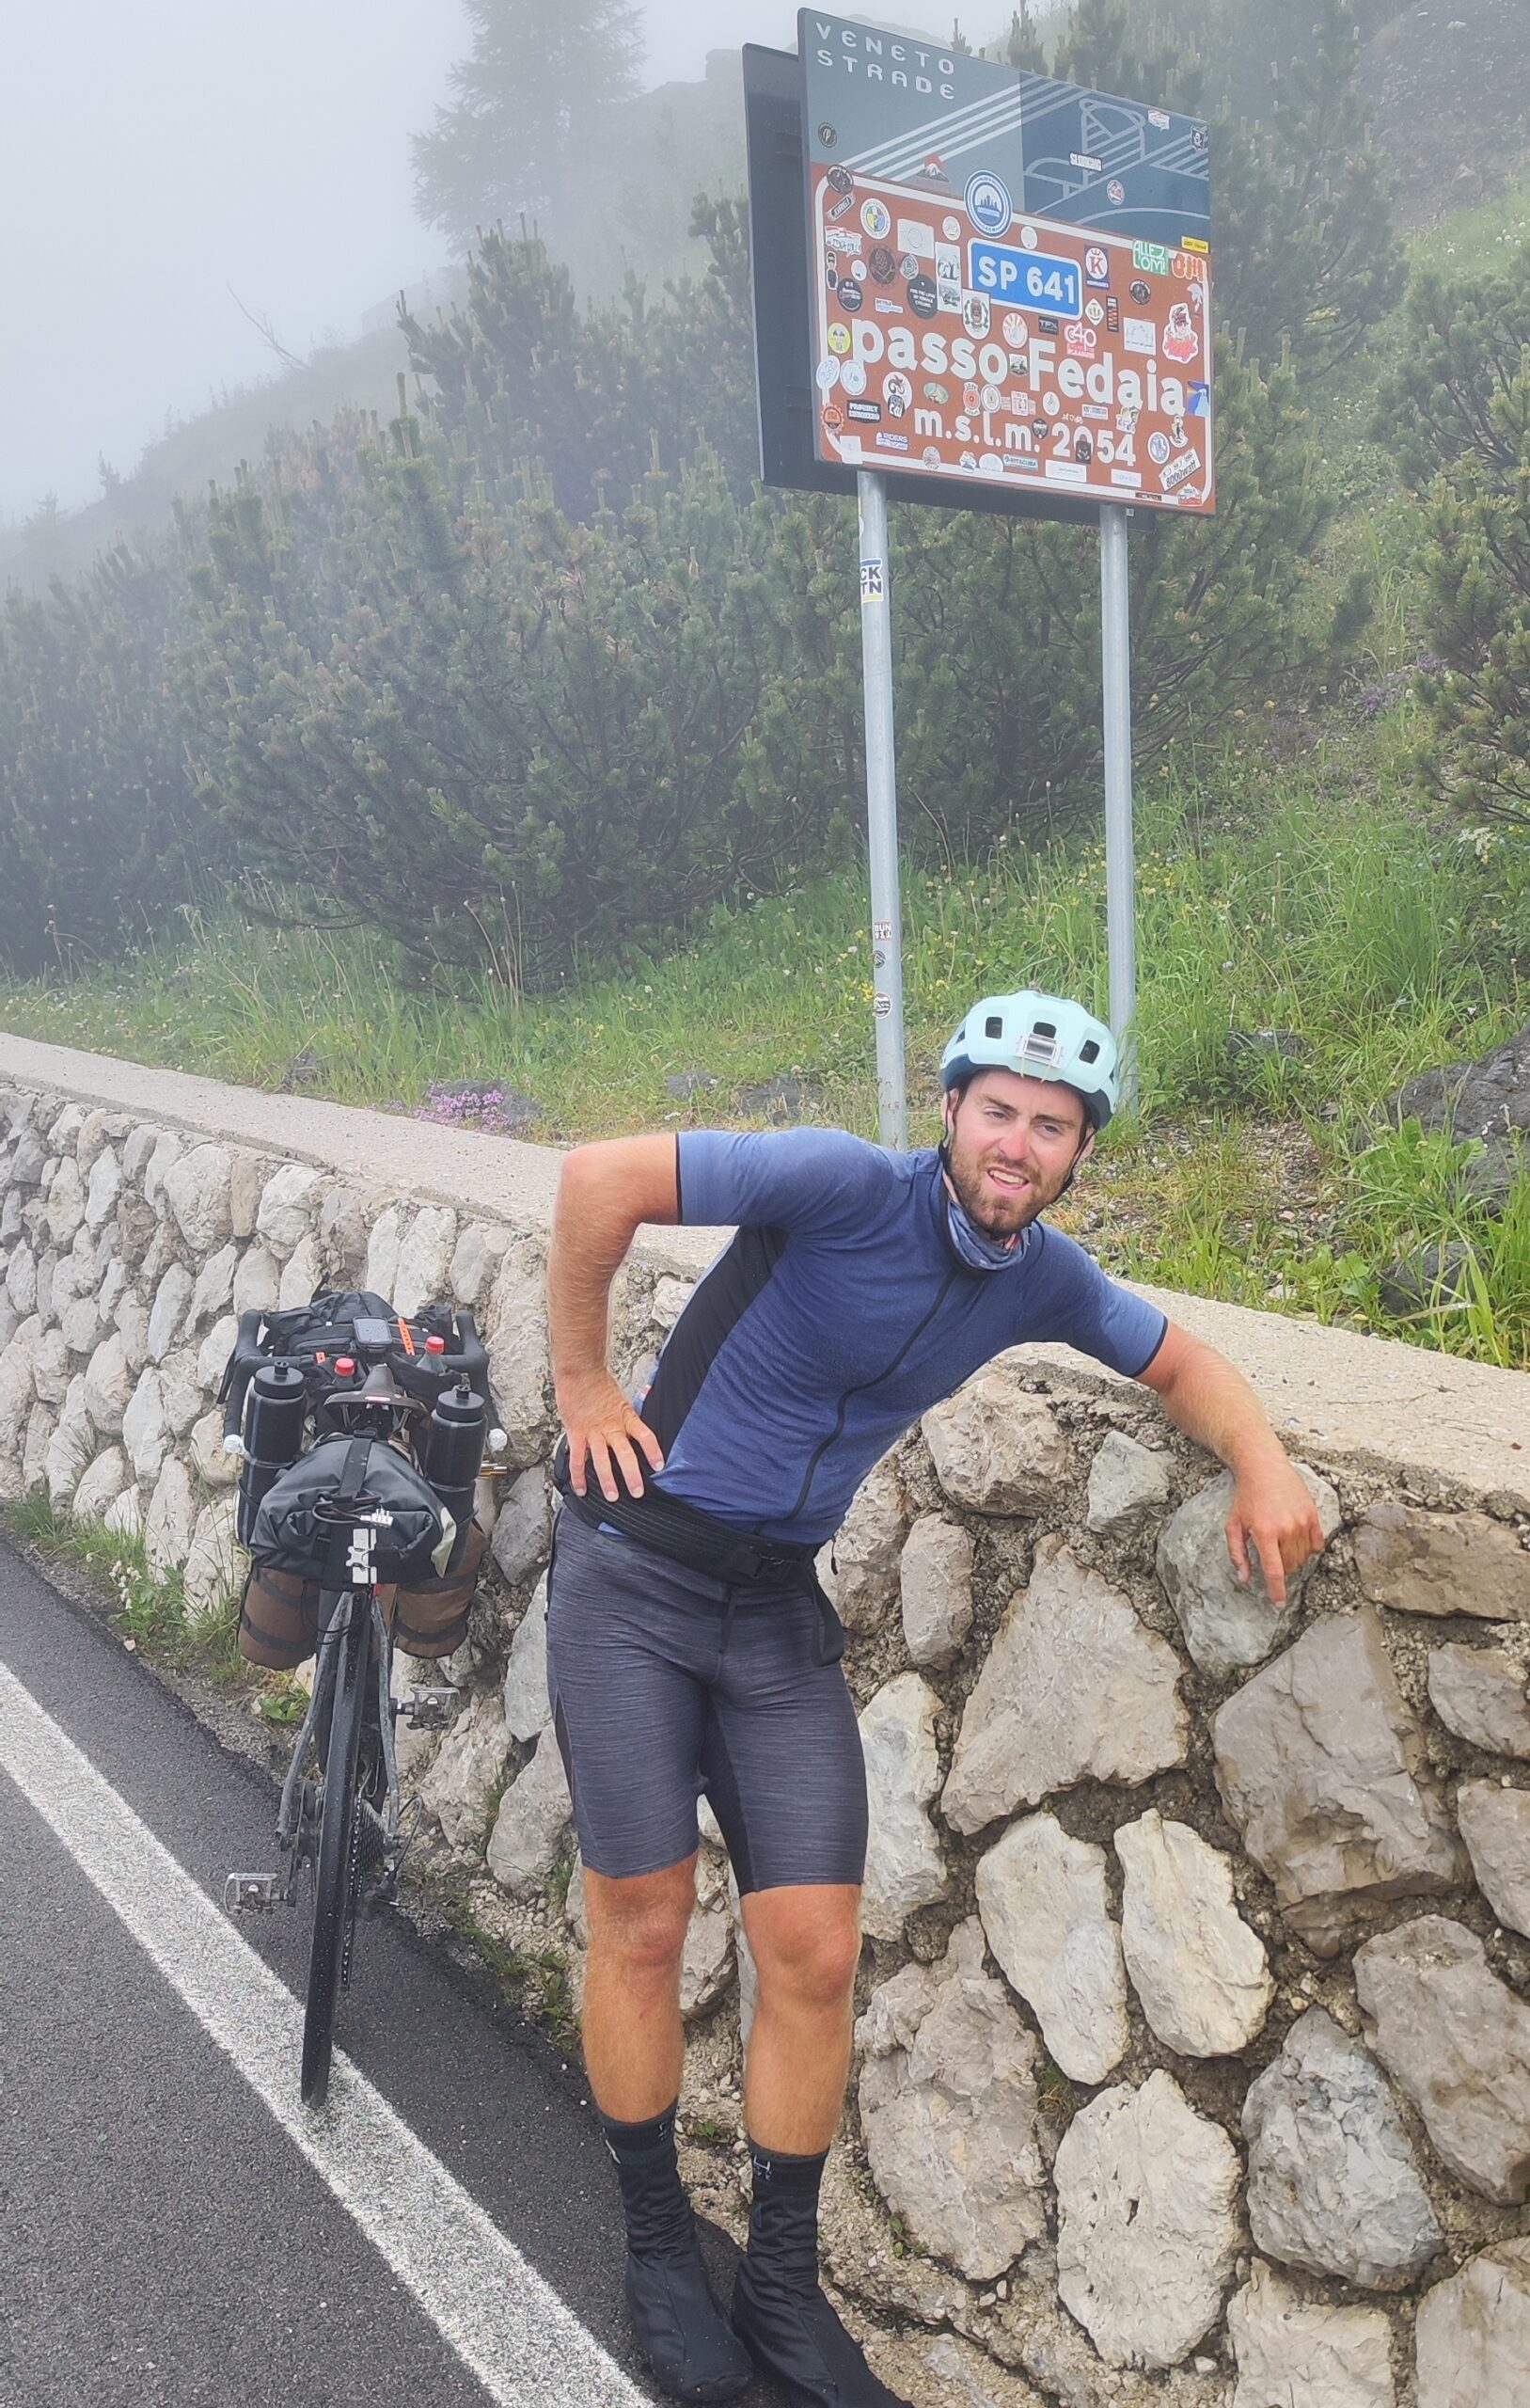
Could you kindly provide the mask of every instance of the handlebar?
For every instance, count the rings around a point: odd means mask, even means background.
[[[488,1358],[471,1312],[464,1308],[455,1312],[457,1350],[434,1353],[416,1341],[407,1316],[355,1324],[343,1349],[371,1369],[386,1368],[401,1389],[429,1411],[445,1389],[464,1380],[484,1397],[488,1418],[487,1452],[502,1453],[507,1440],[490,1384]],[[226,1444],[241,1437],[247,1389],[256,1370],[266,1361],[290,1360],[307,1372],[315,1367],[315,1358],[268,1352],[260,1339],[266,1315],[259,1307],[242,1314],[220,1393],[224,1403],[224,1435]]]

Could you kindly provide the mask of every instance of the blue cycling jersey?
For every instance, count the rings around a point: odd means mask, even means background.
[[[995,1274],[965,1265],[951,1244],[940,1159],[933,1149],[895,1154],[840,1132],[803,1129],[776,1134],[690,1131],[677,1138],[680,1218],[688,1225],[736,1226],[734,1241],[706,1275],[670,1334],[641,1410],[666,1449],[656,1484],[726,1522],[774,1539],[820,1545],[837,1530],[865,1473],[907,1428],[999,1353],[1025,1341],[1064,1341],[1132,1377],[1147,1368],[1168,1327],[1164,1314],[1109,1278],[1076,1242],[1039,1222],[1031,1226],[1010,1266]]]

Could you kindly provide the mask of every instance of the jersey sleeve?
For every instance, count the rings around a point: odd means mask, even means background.
[[[1109,1276],[1084,1249],[1054,1229],[1048,1230],[1047,1244],[1066,1253],[1066,1275],[1060,1284],[1060,1325],[1049,1334],[1091,1355],[1125,1376],[1140,1377],[1159,1350],[1169,1324],[1164,1312]]]
[[[684,1225],[713,1227],[768,1227],[800,1230],[851,1229],[863,1220],[887,1190],[887,1164],[879,1149],[844,1132],[798,1128],[781,1133],[682,1132],[676,1140],[680,1219]]]

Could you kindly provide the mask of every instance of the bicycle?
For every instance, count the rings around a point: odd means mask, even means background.
[[[303,2103],[318,2109],[326,2099],[339,1997],[351,1988],[358,1906],[392,1896],[405,1846],[394,1724],[437,1728],[449,1720],[461,1693],[449,1684],[417,1685],[400,1701],[391,1695],[397,1583],[376,1577],[378,1543],[395,1518],[376,1492],[354,1479],[311,1499],[311,1515],[327,1575],[317,1592],[317,1651],[312,1692],[285,1778],[276,1817],[276,1841],[284,1866],[274,1875],[229,1875],[224,1895],[229,1911],[257,1912],[294,1903],[302,1865],[312,1863],[314,1892],[300,2082]],[[401,1318],[362,1317],[347,1327],[353,1356],[293,1358],[266,1351],[260,1313],[245,1316],[230,1365],[225,1435],[258,1470],[271,1469],[246,1450],[243,1428],[250,1382],[260,1364],[297,1361],[321,1392],[311,1406],[304,1390],[305,1429],[310,1410],[315,1440],[282,1469],[297,1473],[324,1436],[380,1441],[423,1475],[444,1396],[479,1404],[482,1422],[491,1416],[486,1360],[469,1314],[457,1317],[458,1348],[421,1354]],[[480,1456],[459,1463],[450,1492],[459,1508],[452,1565],[458,1564],[467,1542],[473,1483],[483,1468]],[[350,1448],[352,1468],[377,1467],[370,1450]],[[505,1434],[495,1427],[487,1435],[502,1449]]]

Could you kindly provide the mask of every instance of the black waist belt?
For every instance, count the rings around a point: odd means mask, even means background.
[[[614,1501],[596,1492],[579,1496],[571,1483],[567,1438],[560,1441],[553,1461],[553,1478],[567,1509],[591,1529],[608,1528],[691,1570],[727,1585],[767,1588],[800,1587],[812,1596],[819,1608],[821,1630],[818,1661],[823,1664],[840,1661],[844,1651],[844,1631],[834,1608],[816,1575],[814,1545],[765,1539],[734,1529],[699,1508],[649,1485],[636,1499],[623,1491]]]

